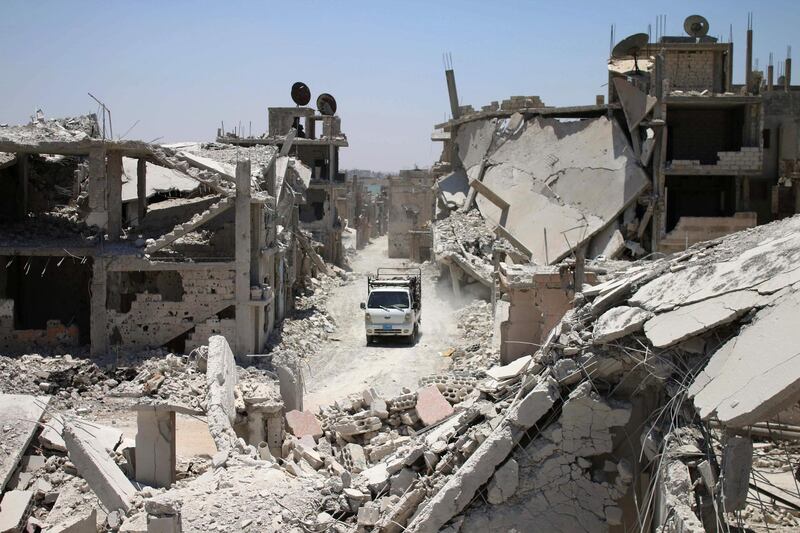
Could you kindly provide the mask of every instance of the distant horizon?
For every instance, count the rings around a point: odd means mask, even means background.
[[[220,123],[241,125],[255,134],[267,131],[267,107],[293,105],[288,91],[295,80],[309,84],[313,101],[322,91],[334,94],[350,147],[340,150],[341,169],[369,169],[390,173],[416,166],[426,169],[439,158],[442,144],[429,140],[434,125],[448,119],[449,109],[442,56],[446,51],[452,55],[461,104],[477,108],[516,95],[537,95],[549,106],[593,104],[597,94],[607,95],[607,65],[611,23],[615,24],[617,41],[633,33],[651,31],[659,14],[667,14],[666,35],[683,35],[683,19],[698,12],[709,20],[711,36],[734,37],[734,84],[743,82],[745,31],[748,11],[754,12],[754,58],[763,70],[772,51],[776,65],[782,62],[800,27],[800,2],[779,0],[758,7],[740,0],[702,3],[679,0],[667,6],[642,7],[641,2],[620,1],[613,10],[593,2],[553,3],[516,1],[493,4],[472,0],[386,4],[355,0],[337,5],[315,1],[292,3],[177,1],[166,3],[143,0],[133,10],[128,3],[87,0],[76,2],[6,0],[0,9],[0,68],[7,83],[0,85],[0,123],[23,124],[40,107],[49,119],[95,112],[98,106],[86,93],[91,92],[111,108],[115,134],[160,143],[213,142]],[[510,18],[521,24],[497,29],[491,22]],[[316,20],[317,13],[325,17],[325,25]]]

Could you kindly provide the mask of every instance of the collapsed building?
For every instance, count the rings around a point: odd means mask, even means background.
[[[594,270],[606,271],[608,267],[593,265],[594,260],[635,259],[679,252],[698,242],[719,237],[796,213],[800,184],[793,177],[798,150],[795,101],[799,90],[791,85],[791,59],[787,59],[786,74],[775,85],[771,64],[766,76],[752,68],[752,28],[748,32],[745,84],[733,85],[733,44],[707,35],[708,21],[689,17],[686,36],[661,36],[651,43],[647,34],[636,34],[616,45],[608,62],[608,100],[601,94],[593,105],[550,107],[537,96],[515,96],[480,109],[459,105],[453,70],[446,71],[452,119],[436,126],[431,140],[443,142],[442,156],[431,170],[437,178],[438,223],[433,231],[434,254],[443,271],[453,280],[454,291],[491,292],[494,301],[510,300],[510,312],[520,311],[520,328],[526,329],[529,314],[544,314],[548,278],[560,271],[561,279],[548,281],[563,293],[555,312],[543,327],[525,334],[505,336],[502,350],[522,354],[524,345],[511,350],[509,342],[540,342]],[[507,283],[506,269],[526,269],[528,281],[516,287]],[[488,230],[495,235],[488,246],[474,247],[474,233]],[[501,332],[514,330],[509,319]],[[476,224],[487,229],[466,230]]]
[[[0,345],[6,350],[48,349],[58,346],[89,346],[91,353],[100,356],[126,350],[171,346],[180,353],[205,343],[209,334],[220,333],[230,338],[237,355],[262,351],[271,332],[291,308],[305,276],[324,266],[298,222],[303,193],[309,185],[310,169],[296,158],[280,154],[275,147],[261,147],[246,154],[241,151],[187,148],[178,150],[136,141],[103,139],[94,116],[63,120],[36,120],[29,125],[0,128],[0,150],[5,154],[2,169],[5,207],[2,211],[0,295],[2,306]],[[246,156],[261,162],[252,166]]]

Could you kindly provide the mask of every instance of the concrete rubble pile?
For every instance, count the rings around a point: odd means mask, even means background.
[[[800,293],[800,281],[792,260],[800,251],[800,216],[692,247],[686,253],[648,263],[640,262],[594,287],[585,286],[576,300],[576,307],[556,326],[541,349],[507,364],[469,373],[457,372],[421,379],[419,388],[388,399],[369,389],[320,410],[320,414],[297,413],[286,429],[293,435],[284,444],[298,466],[289,466],[298,476],[319,472],[342,479],[342,496],[337,520],[356,523],[364,531],[486,531],[540,528],[550,531],[602,531],[637,524],[638,517],[665,531],[702,531],[716,520],[777,520],[785,527],[797,527],[800,511],[760,511],[748,491],[749,464],[764,466],[764,475],[792,474],[785,456],[774,463],[752,451],[776,449],[771,458],[787,452],[780,444],[752,442],[750,432],[800,401],[799,368],[785,365],[794,352],[780,347],[796,345],[793,328],[779,328],[775,320],[793,320],[796,309],[776,312]],[[780,367],[781,375],[753,389],[734,382],[745,355],[736,352],[738,346],[748,351],[747,364],[769,374]],[[766,326],[786,333],[766,359],[752,360],[748,338],[766,339],[758,331]],[[718,498],[728,498],[726,515]]]
[[[514,248],[505,240],[496,236],[489,224],[476,210],[466,212],[453,212],[447,217],[436,222],[433,227],[434,243],[434,256],[440,264],[454,267],[465,273],[468,280],[462,289],[473,293],[477,296],[484,296],[493,284],[494,254],[500,251],[514,253]]]

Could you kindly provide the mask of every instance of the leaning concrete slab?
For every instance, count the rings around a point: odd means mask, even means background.
[[[0,394],[0,428],[11,428],[2,432],[0,447],[0,494],[4,490],[21,460],[36,431],[50,400],[50,396],[37,396],[13,394]]]
[[[738,336],[731,339],[716,352],[689,388],[689,395],[693,397],[695,406],[704,420],[715,417],[723,424],[730,427],[747,426],[767,419],[787,406],[800,400],[800,359],[797,354],[800,343],[800,288],[784,295],[757,313],[752,323],[742,328]]]
[[[633,131],[654,107],[657,101],[656,97],[648,95],[623,78],[615,77],[613,80],[614,86],[619,96],[626,119],[629,131]]]
[[[112,427],[98,424],[94,422],[75,417],[69,417],[69,422],[86,434],[90,435],[99,441],[104,448],[110,452],[114,451],[121,440],[123,435],[122,431]],[[67,452],[66,445],[63,438],[64,418],[60,415],[56,414],[47,422],[39,437],[39,442],[46,448],[58,451]]]
[[[602,118],[570,122],[539,118],[528,121],[519,136],[504,143],[488,155],[489,165],[482,180],[486,186],[511,202],[504,228],[532,252],[532,259],[539,264],[555,263],[577,246],[584,244],[609,224],[645,189],[649,181],[623,131],[616,121]],[[501,220],[503,212],[489,200],[479,196],[476,203],[484,217],[497,223]],[[529,157],[533,153],[548,154],[548,157]]]
[[[70,459],[75,466],[80,476],[84,478],[108,511],[121,510],[127,513],[131,508],[131,499],[137,491],[102,445],[95,439],[74,426],[67,421],[64,430],[64,437]]]
[[[209,345],[206,375],[207,389],[207,418],[210,432],[219,450],[227,450],[233,447],[237,438],[232,426],[236,416],[235,403],[235,389],[238,378],[234,356],[229,344],[223,336],[219,335],[209,337]]]

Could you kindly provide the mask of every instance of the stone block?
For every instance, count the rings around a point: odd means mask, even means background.
[[[322,437],[323,433],[321,426],[314,414],[308,411],[300,411],[294,410],[286,413],[286,424],[289,432],[299,438],[309,435],[316,439]]]
[[[429,426],[441,421],[453,414],[454,410],[450,404],[435,385],[430,385],[419,389],[417,395],[416,412],[424,426]]]

